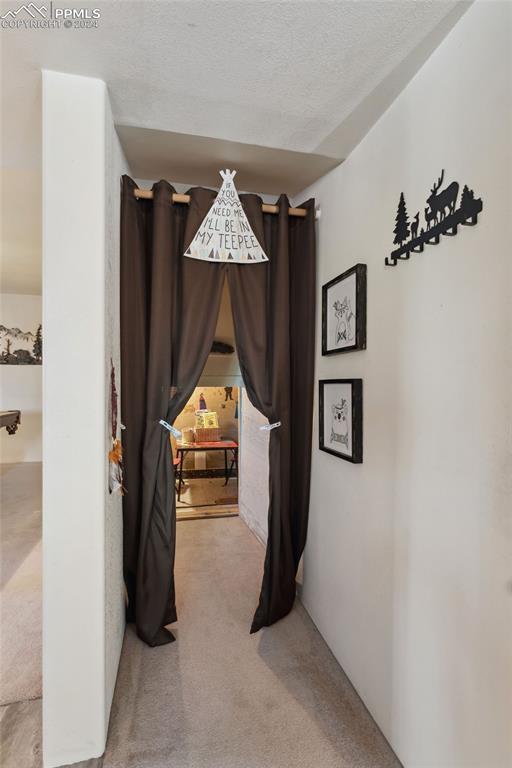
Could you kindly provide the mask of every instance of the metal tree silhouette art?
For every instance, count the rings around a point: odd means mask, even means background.
[[[408,238],[410,232],[409,227],[409,223],[405,200],[403,192],[402,192],[400,197],[395,222],[396,222],[394,230],[395,237],[393,243],[400,245]]]
[[[419,222],[419,213],[417,213],[411,225],[409,223],[404,194],[401,192],[395,223],[393,243],[398,246],[385,260],[386,266],[396,266],[399,260],[406,260],[410,258],[410,253],[422,253],[425,245],[434,245],[439,243],[442,235],[453,236],[457,234],[459,225],[473,226],[477,223],[478,215],[483,210],[483,204],[481,198],[475,198],[474,192],[465,185],[461,196],[459,208],[456,207],[459,190],[459,182],[453,181],[443,189],[444,169],[431,190],[426,202],[428,207],[424,208],[425,227],[418,234]]]

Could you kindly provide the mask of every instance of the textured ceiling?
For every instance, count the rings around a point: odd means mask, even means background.
[[[42,68],[101,78],[107,83],[116,124],[237,143],[237,153],[242,144],[305,153],[315,153],[320,157],[318,169],[327,157],[341,160],[359,141],[453,25],[469,3],[448,0],[127,0],[78,1],[66,5],[102,9],[98,29],[10,30],[2,33],[2,168],[40,172],[40,72]],[[8,194],[4,201],[3,219],[15,216],[16,201]],[[17,6],[16,0],[0,1],[1,12]],[[137,144],[125,147],[133,160]],[[34,210],[30,218],[40,221]]]
[[[454,8],[454,0],[285,0],[218,0],[144,1],[112,0],[99,3],[78,3],[102,8],[98,29],[21,30],[2,33],[6,96],[11,103],[6,136],[8,156],[20,149],[37,114],[39,73],[41,68],[99,77],[108,83],[116,123],[311,153]],[[27,95],[21,100],[15,97],[20,92]]]

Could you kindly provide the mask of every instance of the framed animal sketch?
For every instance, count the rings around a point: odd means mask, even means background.
[[[362,349],[366,349],[366,280],[367,268],[365,264],[357,264],[329,282],[322,287],[322,355],[328,355]]]
[[[319,449],[354,463],[362,463],[363,459],[362,429],[363,413],[362,379],[332,379],[319,381]]]

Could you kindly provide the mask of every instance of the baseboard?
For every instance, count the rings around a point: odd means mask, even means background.
[[[220,477],[225,478],[225,470],[222,466],[218,468],[202,469],[183,469],[183,479],[212,478]],[[230,475],[230,479],[237,478],[237,472],[233,469]]]

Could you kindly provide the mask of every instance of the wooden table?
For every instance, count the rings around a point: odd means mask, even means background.
[[[183,468],[185,458],[188,452],[207,451],[216,451],[220,450],[224,451],[225,485],[228,483],[234,466],[236,465],[238,470],[238,444],[234,441],[222,441],[208,442],[206,441],[187,444],[178,442],[176,447],[177,453],[177,458],[180,459],[178,485],[178,501],[181,501],[181,492],[183,481]],[[228,469],[228,450],[232,453],[230,465]]]
[[[21,420],[21,412],[18,410],[12,410],[8,411],[0,411],[0,428],[5,427],[9,435],[15,434],[17,430]]]

